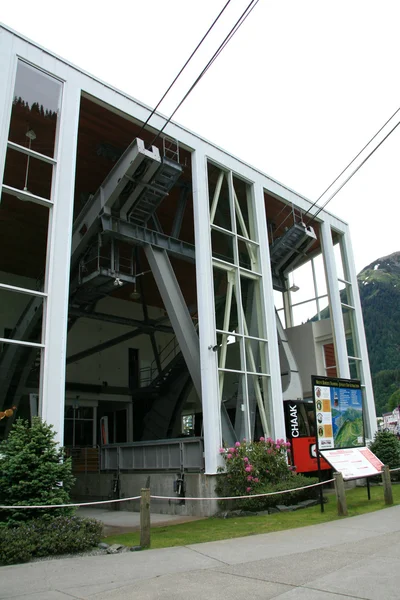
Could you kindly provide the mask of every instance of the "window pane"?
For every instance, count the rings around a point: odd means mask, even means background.
[[[217,167],[209,163],[208,168],[209,197],[211,216],[211,223],[230,231],[232,231],[231,214],[229,190],[226,174]]]
[[[218,366],[223,369],[238,370],[244,370],[242,364],[241,351],[242,339],[232,334],[225,334],[217,333],[218,355]]]
[[[220,330],[231,332],[238,331],[238,315],[235,289],[235,275],[234,271],[227,271],[214,267],[213,272],[215,309],[216,323],[216,328]]]
[[[41,330],[43,306],[43,298],[32,296],[18,292],[5,290],[0,288],[0,336],[16,340],[41,343]]]
[[[317,308],[316,301],[312,299],[312,301],[302,304],[298,306],[293,306],[293,325],[295,326],[303,324],[314,318],[317,314]]]
[[[7,185],[30,193],[41,197],[50,200],[51,196],[52,165],[9,148],[7,151],[3,183]]]
[[[48,156],[54,156],[55,140],[60,105],[62,84],[52,77],[20,61],[18,65],[15,85],[9,136],[10,140],[24,146],[30,146],[35,151]],[[31,132],[28,138],[27,132]]]
[[[258,246],[249,242],[245,242],[239,238],[238,239],[239,265],[244,268],[258,272],[259,270],[259,262],[258,257],[259,255],[258,250]]]
[[[46,264],[47,237],[49,212],[47,208],[31,202],[24,202],[13,196],[3,193],[1,197],[0,208],[0,283],[36,290],[42,290]]]
[[[236,194],[235,203],[236,225],[236,230],[238,234],[249,239],[255,240],[253,219],[249,217],[252,213],[252,198],[251,189],[249,185],[234,176],[233,181],[234,189]]]
[[[241,275],[241,290],[243,310],[243,314],[245,323],[243,325],[244,329],[243,334],[254,337],[265,338],[262,326],[261,311],[261,303],[259,285],[259,280],[254,280]]]
[[[234,239],[231,235],[225,234],[218,230],[212,228],[211,230],[212,252],[213,256],[217,258],[226,262],[234,263],[233,243]]]
[[[268,350],[267,343],[262,341],[248,338],[245,338],[246,358],[246,370],[248,371],[260,373],[268,373],[268,367],[267,369],[268,359]]]
[[[13,406],[17,406],[17,412],[16,417],[30,418],[29,394],[39,394],[42,351],[40,348],[34,348],[13,344],[3,343],[0,355],[0,381],[2,396],[4,400],[3,410]]]

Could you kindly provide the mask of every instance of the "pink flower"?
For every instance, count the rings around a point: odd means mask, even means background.
[[[269,473],[269,470],[267,468],[265,472],[268,473]]]
[[[247,465],[249,466],[246,466],[245,471],[247,472],[251,472],[252,470],[251,466]]]
[[[220,455],[221,454],[225,452],[225,449],[224,448],[220,448],[219,451]]]
[[[286,445],[287,448],[290,448],[291,447],[291,443],[289,442],[287,442]]]
[[[262,442],[266,441],[265,440],[265,438],[264,437],[260,437],[259,441]]]
[[[241,445],[240,442],[236,442],[235,445],[237,447],[239,447]]]
[[[280,445],[277,445],[276,447],[276,451],[277,449],[279,452],[280,448]]]
[[[260,482],[258,481],[260,480],[256,477],[252,480],[256,483]]]
[[[251,492],[251,487],[247,487],[246,490],[247,492]]]
[[[232,454],[230,453],[227,454],[227,459],[231,459],[232,458]]]
[[[247,481],[252,481],[253,479],[253,478],[250,474],[247,478]]]
[[[270,447],[267,451],[268,454],[272,454],[273,452],[273,451]]]
[[[235,452],[235,448],[229,448],[229,452],[231,453]]]
[[[246,461],[248,464],[249,460],[248,457],[244,457],[243,459],[245,463]]]

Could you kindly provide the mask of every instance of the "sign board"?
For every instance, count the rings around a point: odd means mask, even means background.
[[[312,386],[316,412],[316,430],[319,450],[360,447],[365,446],[362,394],[360,381],[356,380],[312,376]]]
[[[373,475],[380,475],[383,464],[367,447],[361,447],[359,448],[352,448],[325,450],[320,450],[321,455],[331,464],[335,471],[342,473],[344,480],[366,477]]]

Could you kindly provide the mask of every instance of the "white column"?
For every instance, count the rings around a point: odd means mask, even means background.
[[[60,115],[60,128],[58,144],[57,163],[53,176],[55,180],[53,191],[54,207],[50,210],[47,258],[46,267],[46,291],[48,296],[44,309],[44,320],[42,338],[45,345],[42,361],[42,392],[41,415],[44,420],[53,425],[57,434],[56,439],[61,445],[63,441],[65,390],[65,372],[70,264],[70,256],[74,197],[76,154],[80,97],[80,86],[72,80],[64,84],[62,103]]]
[[[221,444],[221,419],[217,372],[217,353],[208,348],[216,345],[215,320],[215,310],[213,294],[213,278],[209,213],[207,170],[206,158],[203,150],[196,150],[192,155],[193,204],[196,251],[196,274],[199,324],[200,363],[205,455],[205,474],[215,474],[220,463],[219,454],[219,448]]]
[[[13,51],[12,43],[13,37],[7,32],[0,28],[0,64],[1,82],[0,89],[0,183],[2,182],[3,172],[7,148],[7,143],[12,104],[14,85],[14,81],[16,66],[16,57]]]
[[[358,282],[350,236],[347,230],[342,239],[343,259],[346,263],[347,276],[352,286],[352,290],[354,310],[354,317],[353,321],[355,330],[353,333],[356,338],[355,345],[358,349],[361,360],[361,381],[365,388],[365,397],[366,406],[364,406],[364,412],[366,427],[366,436],[372,439],[377,429],[376,418],[376,412],[372,384],[367,346],[361,305],[359,293]]]
[[[266,333],[268,343],[268,361],[270,372],[270,389],[271,397],[269,400],[272,414],[271,423],[272,430],[271,435],[276,439],[281,438],[286,439],[280,364],[278,344],[277,327],[274,302],[272,277],[270,256],[268,242],[267,227],[264,198],[264,191],[262,185],[254,184],[255,204],[255,217],[259,246],[261,271],[262,275],[261,282],[261,289],[264,302]]]
[[[338,376],[342,378],[350,378],[345,332],[338,280],[330,224],[326,222],[321,222],[320,227],[322,247],[328,291],[332,330],[335,346]]]

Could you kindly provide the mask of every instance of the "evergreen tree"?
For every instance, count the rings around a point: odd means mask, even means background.
[[[19,418],[14,424],[7,439],[0,444],[0,505],[42,505],[65,504],[70,503],[70,491],[74,482],[71,467],[71,459],[64,460],[63,450],[58,446],[54,439],[54,432],[52,427],[37,417],[32,420],[32,425]],[[73,514],[73,510],[68,507],[58,509],[17,509],[0,511],[0,519],[9,523],[27,520],[48,515],[55,516]]]

